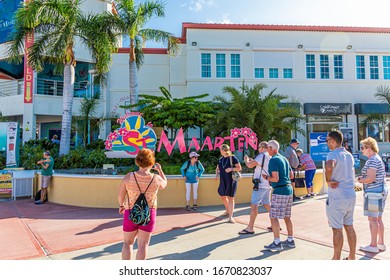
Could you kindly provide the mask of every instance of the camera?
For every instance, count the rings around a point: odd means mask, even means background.
[[[254,191],[258,191],[260,182],[260,179],[256,178],[254,178],[253,180],[252,178],[253,185],[254,183],[253,189]]]

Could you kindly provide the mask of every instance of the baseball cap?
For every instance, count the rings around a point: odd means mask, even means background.
[[[300,144],[300,142],[296,139],[295,138],[291,140],[290,143],[291,144],[296,143]]]
[[[195,152],[191,152],[189,155],[190,158],[195,157],[199,157],[200,155]]]

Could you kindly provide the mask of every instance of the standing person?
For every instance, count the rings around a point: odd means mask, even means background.
[[[42,166],[41,177],[41,198],[34,203],[38,205],[39,205],[44,203],[46,199],[48,187],[49,187],[52,176],[53,175],[54,161],[50,154],[50,151],[45,151],[43,154],[43,159],[39,160],[37,164]]]
[[[379,150],[377,142],[374,138],[368,137],[360,142],[361,144],[361,150],[364,156],[369,157],[361,171],[361,176],[358,177],[358,182],[364,184],[364,193],[370,192],[377,193],[383,193],[382,207],[385,208],[385,203],[388,193],[388,189],[385,180],[386,176],[384,163],[378,154]],[[384,226],[382,218],[383,212],[372,211],[364,210],[364,216],[368,217],[371,239],[370,244],[366,246],[361,246],[360,250],[367,252],[377,253],[380,251],[385,251],[386,247],[384,244]]]
[[[254,234],[254,225],[256,218],[258,214],[258,208],[260,203],[262,203],[265,209],[269,212],[270,210],[270,185],[268,181],[262,178],[262,174],[268,174],[268,165],[270,157],[267,151],[268,142],[264,141],[259,144],[258,149],[259,153],[255,159],[250,158],[246,155],[244,158],[246,165],[250,168],[255,168],[253,179],[254,186],[252,193],[251,202],[250,219],[247,227],[238,233],[241,234]]]
[[[229,146],[223,143],[220,150],[221,156],[218,162],[216,169],[216,179],[220,178],[218,193],[220,196],[225,207],[225,213],[221,214],[224,216],[228,216],[228,221],[231,223],[235,223],[233,216],[235,204],[234,200],[236,192],[237,186],[237,181],[232,180],[232,171],[241,171],[241,166],[237,158],[232,154]]]
[[[316,166],[310,154],[303,153],[303,150],[298,148],[296,151],[297,155],[299,158],[301,165],[301,169],[306,171],[305,172],[305,180],[307,191],[307,195],[304,197],[309,198],[310,198],[314,196],[315,195],[313,191],[313,182],[316,171]]]
[[[265,249],[272,251],[279,251],[283,250],[283,247],[295,248],[295,243],[293,235],[293,224],[291,220],[291,211],[293,200],[293,189],[291,183],[291,179],[294,175],[287,159],[279,153],[280,144],[275,140],[268,141],[268,152],[271,157],[269,162],[268,173],[269,175],[262,174],[264,179],[269,181],[273,189],[271,197],[270,218],[274,237],[274,241],[269,245],[264,246]],[[280,239],[280,225],[278,219],[284,219],[288,234],[288,238],[283,243]]]
[[[59,142],[58,137],[55,133],[55,136],[54,134],[51,140],[52,142],[56,144],[60,144],[60,140]]]
[[[191,152],[189,155],[190,159],[183,164],[181,168],[181,173],[185,180],[186,190],[186,210],[189,211],[191,210],[190,204],[191,184],[193,189],[193,211],[198,209],[197,201],[198,193],[198,187],[199,179],[204,172],[204,168],[198,159],[200,155],[195,152]]]
[[[334,251],[332,260],[340,260],[343,243],[343,227],[345,229],[349,246],[349,256],[344,259],[351,260],[355,260],[356,244],[356,234],[353,225],[353,218],[356,201],[356,194],[354,188],[355,177],[354,162],[353,156],[342,146],[343,140],[343,134],[338,130],[329,132],[326,138],[327,145],[331,151],[327,156],[325,171],[326,180],[329,186],[328,197],[326,203],[326,211],[329,225],[332,229],[333,233],[333,241]]]
[[[294,176],[291,182],[293,187],[293,200],[300,200],[300,198],[295,195],[295,172],[297,169],[299,165],[299,161],[298,157],[296,153],[296,149],[297,149],[300,143],[297,139],[293,138],[295,139],[291,139],[290,144],[286,149],[285,154],[290,166],[294,172]]]
[[[165,188],[167,184],[167,180],[159,163],[155,163],[155,157],[153,151],[149,149],[142,149],[136,156],[135,162],[139,169],[139,171],[128,173],[121,182],[118,196],[119,208],[119,214],[123,215],[123,223],[124,241],[122,249],[122,260],[131,260],[133,254],[132,252],[136,238],[138,247],[136,258],[138,260],[145,260],[147,256],[150,239],[156,223],[157,205],[157,191]],[[140,190],[144,192],[150,209],[150,222],[146,225],[138,225],[132,222],[128,217],[135,202],[140,194]],[[157,171],[159,175],[151,173],[151,168]]]

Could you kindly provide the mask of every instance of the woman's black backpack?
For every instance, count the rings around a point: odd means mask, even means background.
[[[142,193],[135,175],[135,173],[133,173],[136,183],[140,191],[140,194],[134,204],[129,214],[128,219],[130,220],[135,224],[144,226],[148,224],[150,221],[150,208],[146,199],[145,194],[148,189],[150,186],[154,178],[154,175],[144,193]]]

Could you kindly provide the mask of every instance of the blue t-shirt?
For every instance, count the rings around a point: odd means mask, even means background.
[[[338,188],[328,188],[328,197],[334,199],[344,199],[356,197],[356,194],[354,188],[355,182],[355,178],[354,159],[351,153],[349,153],[344,147],[340,147],[328,153],[327,160],[333,160],[335,163],[331,176],[331,180],[339,183]]]
[[[272,172],[278,172],[279,177],[279,181],[277,182],[270,182],[273,189],[273,194],[284,195],[291,195],[293,194],[293,190],[291,184],[290,176],[290,172],[291,168],[287,159],[283,156],[281,154],[277,153],[270,159],[268,167],[268,172],[272,177]]]
[[[187,178],[186,183],[197,183],[196,177],[200,178],[204,172],[204,168],[202,164],[199,161],[193,165],[188,161],[187,161],[182,165],[181,169],[181,173],[183,177],[186,176]],[[187,168],[186,172],[185,174],[185,170]],[[187,167],[188,165],[188,169]]]

